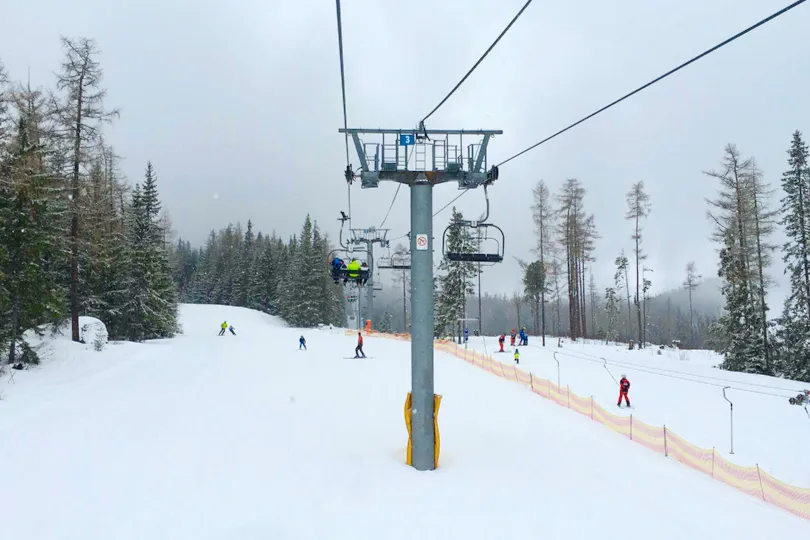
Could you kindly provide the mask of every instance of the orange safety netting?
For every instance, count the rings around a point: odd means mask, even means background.
[[[516,382],[537,394],[557,404],[589,417],[619,434],[741,491],[766,501],[803,518],[810,520],[810,489],[797,487],[783,482],[763,471],[759,466],[745,467],[734,464],[717,453],[715,449],[705,449],[692,444],[665,426],[659,427],[651,426],[637,419],[612,414],[595,402],[593,397],[582,397],[572,392],[568,386],[558,386],[555,382],[537,377],[518,368],[498,361],[486,354],[459,346],[450,340],[434,340],[434,348],[457,357],[473,365],[507,380]],[[406,341],[411,339],[409,334],[390,334],[373,331],[366,334]],[[354,335],[355,330],[346,330],[347,335]]]

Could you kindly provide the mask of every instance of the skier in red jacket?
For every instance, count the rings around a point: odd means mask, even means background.
[[[366,356],[363,350],[363,339],[362,335],[359,331],[358,334],[357,346],[355,350],[355,358],[360,358],[361,356],[362,354],[362,358],[366,358]]]
[[[500,348],[499,352],[504,352],[505,334],[503,334],[499,337],[498,341],[500,346]]]
[[[630,403],[628,395],[630,386],[630,382],[623,373],[619,382],[619,397],[618,401],[617,406],[621,407],[622,397],[625,399],[627,407],[630,407]]]

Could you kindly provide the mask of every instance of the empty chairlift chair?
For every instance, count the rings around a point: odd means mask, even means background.
[[[443,236],[443,256],[450,261],[489,264],[501,263],[504,258],[505,237],[503,231],[494,224],[462,221],[453,223],[445,229]],[[476,250],[468,252],[456,252],[448,247],[447,234],[455,228],[469,228],[473,233],[474,239],[477,243]]]

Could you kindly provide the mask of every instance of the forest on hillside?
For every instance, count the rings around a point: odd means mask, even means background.
[[[682,347],[689,347],[690,332],[688,292],[682,288],[651,296],[647,299],[648,339],[652,344],[670,344],[674,341],[679,341]],[[523,294],[503,295],[492,295],[484,292],[481,297],[482,328],[485,335],[495,335],[525,326],[531,335],[538,335],[530,306]],[[406,290],[402,289],[402,271],[396,271],[397,276],[391,286],[376,292],[373,319],[380,322],[380,329],[396,332],[407,331],[410,320],[408,277],[405,271]],[[721,314],[723,308],[719,277],[703,281],[693,296],[695,332],[694,348],[710,348],[709,329]],[[606,319],[603,297],[594,295],[588,298],[588,314],[596,323],[596,332],[589,337],[605,339],[606,335],[598,330],[605,327]],[[547,307],[548,336],[569,336],[569,331],[566,318],[553,316],[558,312]],[[479,299],[476,293],[466,297],[466,318],[479,318]],[[618,340],[627,341],[629,333],[625,318],[618,334]],[[467,325],[471,332],[478,330],[478,323],[470,320]],[[567,299],[562,298],[559,313],[566,313]]]
[[[131,187],[119,169],[120,157],[105,140],[103,127],[118,118],[118,110],[106,107],[98,47],[92,40],[61,38],[63,61],[51,88],[33,87],[30,81],[14,81],[0,62],[0,348],[0,365],[6,362],[21,366],[40,361],[37,354],[22,337],[25,331],[50,325],[53,331],[62,331],[67,322],[73,341],[82,341],[79,314],[95,317],[105,322],[110,339],[137,340],[174,336],[178,330],[176,293],[170,272],[166,239],[166,215],[162,211],[157,185],[157,172],[150,162],[145,164],[143,180]]]
[[[285,241],[273,234],[254,233],[252,223],[249,219],[245,230],[240,224],[230,225],[217,232],[211,231],[204,247],[194,249],[189,242],[180,239],[172,252],[174,274],[181,300],[188,303],[218,304],[244,307],[279,316],[293,326],[312,327],[321,324],[344,325],[346,317],[343,289],[334,284],[327,271],[327,256],[331,248],[328,237],[322,233],[318,225],[307,215],[299,235]]]

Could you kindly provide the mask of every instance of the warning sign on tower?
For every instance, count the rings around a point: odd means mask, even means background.
[[[416,234],[416,250],[428,250],[428,235],[424,234]]]

